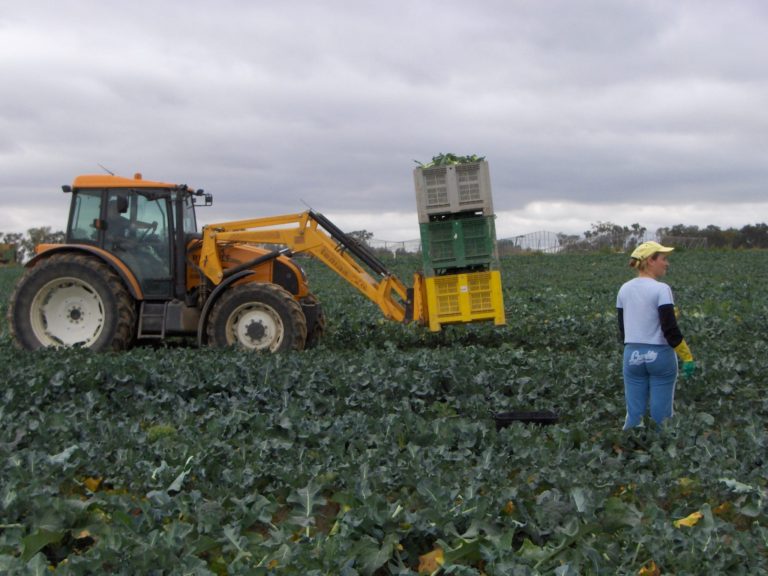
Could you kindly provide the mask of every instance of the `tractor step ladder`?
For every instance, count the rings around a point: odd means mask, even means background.
[[[142,301],[140,310],[140,314],[137,335],[137,339],[146,338],[150,338],[165,339],[165,320],[168,306],[168,302],[150,302]]]

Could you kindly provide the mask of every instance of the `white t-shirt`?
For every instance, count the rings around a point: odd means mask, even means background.
[[[650,278],[638,277],[623,284],[618,293],[616,307],[623,309],[625,343],[641,344],[664,345],[668,344],[662,332],[658,308],[663,305],[674,304],[671,288],[666,284]]]

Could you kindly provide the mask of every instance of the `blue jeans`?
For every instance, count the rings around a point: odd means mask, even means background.
[[[649,405],[651,418],[659,424],[673,415],[673,402],[678,370],[676,355],[671,346],[663,345],[626,344],[623,357],[623,372],[627,412],[624,426],[624,430],[640,425]]]

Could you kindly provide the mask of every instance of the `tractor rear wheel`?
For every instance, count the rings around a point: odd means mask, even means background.
[[[235,286],[224,293],[212,309],[207,326],[208,342],[214,346],[221,347],[233,346],[256,351],[279,352],[304,349],[307,333],[307,325],[301,306],[288,291],[278,285],[269,283],[250,283]]]
[[[62,253],[51,256],[26,271],[17,284],[11,298],[8,314],[11,335],[19,346],[31,350],[47,347],[83,347],[98,351],[127,349],[132,345],[135,333],[136,310],[134,301],[119,277],[103,262],[93,257],[77,253]]]

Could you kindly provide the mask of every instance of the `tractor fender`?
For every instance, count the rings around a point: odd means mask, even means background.
[[[246,269],[226,277],[211,293],[207,299],[203,307],[198,324],[197,335],[197,342],[198,346],[203,346],[203,338],[207,328],[207,323],[211,308],[216,302],[227,288],[239,280],[255,273],[254,270]]]
[[[49,244],[40,247],[43,249],[25,264],[26,269],[35,266],[38,262],[55,254],[66,253],[74,253],[81,252],[90,254],[98,258],[107,264],[110,268],[116,272],[128,289],[132,297],[136,300],[144,300],[143,292],[137,279],[127,266],[118,258],[111,253],[95,246],[76,244]]]

